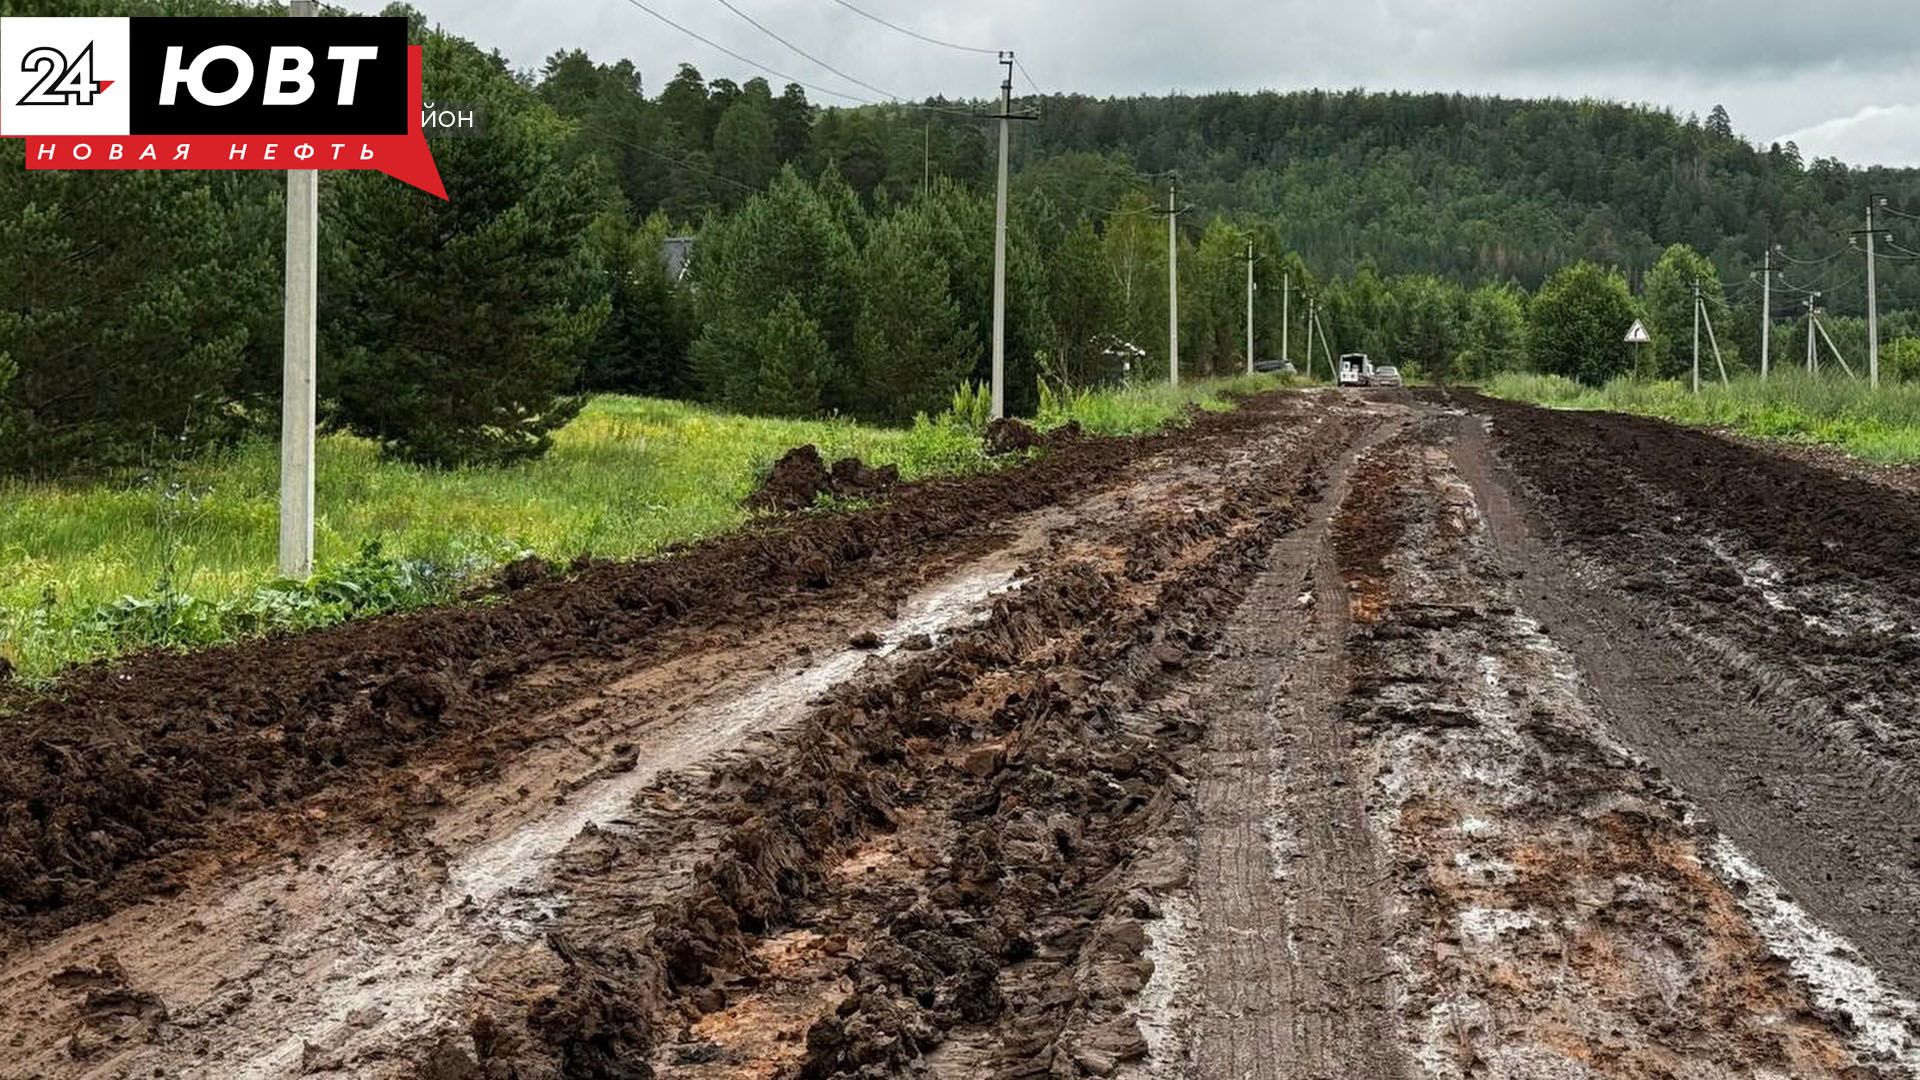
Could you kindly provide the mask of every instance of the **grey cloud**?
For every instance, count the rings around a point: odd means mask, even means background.
[[[1227,89],[1370,88],[1614,98],[1703,114],[1718,102],[1730,107],[1737,128],[1758,142],[1804,132],[1806,153],[1841,153],[1807,145],[1852,129],[1819,125],[1920,98],[1920,17],[1911,0],[1826,0],[1814,9],[1767,0],[1612,0],[1576,3],[1520,0],[1180,0],[1113,0],[1036,3],[1031,0],[855,0],[862,7],[933,36],[982,47],[1015,47],[1043,89],[1108,95]],[[559,48],[583,47],[599,59],[631,58],[656,90],[684,59],[708,75],[744,79],[758,72],[673,31],[622,0],[413,0],[432,18],[530,68]],[[840,68],[902,96],[990,97],[1000,76],[992,58],[939,49],[901,37],[827,0],[734,0],[755,18]],[[871,96],[794,56],[711,0],[646,0],[658,10],[735,50],[816,85]],[[1864,142],[1856,136],[1845,146],[1898,146],[1898,139]],[[361,10],[376,10],[384,0],[347,0]]]

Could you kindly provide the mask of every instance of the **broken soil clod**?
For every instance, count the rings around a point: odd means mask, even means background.
[[[1047,437],[1025,422],[1015,418],[1002,418],[991,421],[988,425],[984,437],[986,453],[997,456],[1018,453],[1047,446]]]
[[[783,454],[774,464],[766,477],[745,502],[752,509],[791,511],[806,509],[823,496],[851,499],[869,498],[885,494],[899,483],[899,472],[894,464],[871,468],[855,457],[842,458],[828,467],[816,446],[807,443]]]

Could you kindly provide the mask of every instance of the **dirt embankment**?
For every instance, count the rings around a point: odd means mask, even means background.
[[[79,671],[0,721],[0,893],[0,933],[67,926],[148,894],[176,889],[188,868],[217,848],[237,858],[233,815],[290,808],[316,794],[396,774],[423,749],[469,739],[476,769],[534,737],[519,722],[637,665],[658,662],[794,609],[861,596],[919,560],[981,544],[1010,516],[1078,496],[1170,445],[1230,441],[1268,421],[1275,398],[1231,414],[1208,414],[1187,430],[1139,438],[1065,441],[1037,461],[983,476],[903,486],[884,505],[852,513],[772,520],[646,563],[580,565],[569,578],[530,583],[496,603],[447,608],[189,654],[152,654]],[[330,821],[364,824],[384,800],[351,801]],[[305,837],[317,821],[292,815],[278,827]]]

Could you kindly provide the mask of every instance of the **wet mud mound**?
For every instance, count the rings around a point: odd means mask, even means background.
[[[900,482],[897,466],[870,467],[855,457],[838,459],[829,468],[815,445],[807,444],[788,451],[775,462],[768,475],[746,501],[749,508],[788,511],[807,509],[823,496],[851,499],[871,498],[886,494]]]
[[[828,589],[854,589],[892,566],[977,537],[1014,514],[1078,496],[1142,458],[1188,440],[1229,439],[1268,422],[1282,400],[1266,400],[1183,431],[1133,439],[1083,439],[1019,469],[901,486],[885,504],[851,513],[807,516],[755,526],[644,563],[584,565],[573,577],[531,580],[493,605],[454,607],[348,624],[320,632],[182,654],[153,653],[74,672],[0,721],[0,916],[0,929],[46,929],[95,916],[131,899],[176,888],[180,872],[220,837],[214,823],[248,811],[286,807],[318,792],[403,767],[420,749],[484,730],[508,749],[540,709],[568,699],[607,662],[632,663],[673,654],[719,627],[757,624]]]
[[[984,437],[986,451],[991,455],[1007,455],[1044,447],[1048,441],[1047,437],[1025,422],[1015,418],[1002,418],[991,421],[988,425]]]

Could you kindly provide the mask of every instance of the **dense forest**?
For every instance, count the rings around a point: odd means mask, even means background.
[[[1848,246],[1874,192],[1890,198],[1881,294],[1892,371],[1920,375],[1920,220],[1920,170],[1859,169],[1741,140],[1723,109],[1702,120],[1607,103],[1320,91],[1116,99],[1052,96],[1017,99],[1036,119],[1015,131],[1008,323],[1009,407],[1031,409],[1039,380],[1076,385],[1166,373],[1167,223],[1156,211],[1176,192],[1183,372],[1202,376],[1243,367],[1245,253],[1255,252],[1257,355],[1302,360],[1310,295],[1334,350],[1362,349],[1430,378],[1463,379],[1528,367],[1597,380],[1628,371],[1673,377],[1690,363],[1693,281],[1700,280],[1729,365],[1748,369],[1759,352],[1759,263],[1770,242],[1781,245],[1774,356],[1798,359],[1804,343],[1803,295],[1818,290],[1841,354],[1864,360],[1864,258]],[[993,217],[992,105],[968,100],[822,109],[798,86],[705,77],[691,66],[656,74],[573,50],[518,72],[498,53],[434,29],[419,12],[400,7],[426,50],[426,98],[485,105],[488,136],[433,144],[452,199],[443,203],[377,174],[327,174],[322,185],[322,405],[326,424],[375,438],[393,455],[435,464],[500,463],[536,454],[592,391],[695,397],[741,410],[906,423],[985,375]],[[270,173],[30,173],[12,140],[0,152],[0,475],[53,475],[117,469],[274,429],[278,397],[281,180]],[[1,14],[258,13],[274,9],[217,0],[0,0]],[[1608,329],[1645,316],[1656,342],[1637,356]],[[661,257],[668,237],[692,237],[684,274]]]

